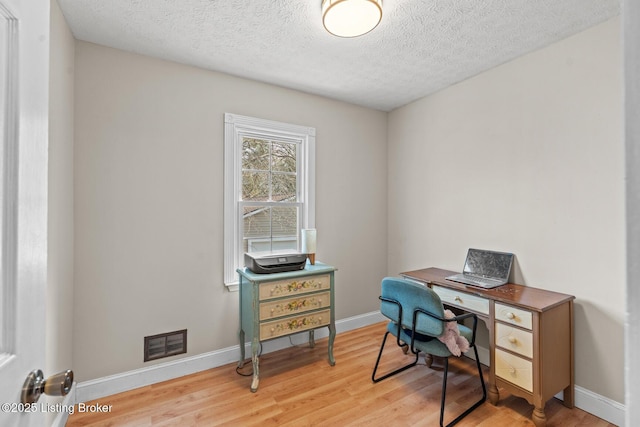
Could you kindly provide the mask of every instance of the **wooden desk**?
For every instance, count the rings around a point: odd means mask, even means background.
[[[245,356],[245,332],[251,340],[253,375],[251,391],[256,393],[259,383],[259,357],[260,342],[309,330],[309,345],[314,347],[314,330],[323,327],[329,327],[328,356],[330,366],[336,365],[333,353],[333,345],[336,333],[334,307],[334,267],[316,261],[315,265],[307,264],[303,270],[282,273],[264,274],[256,274],[247,269],[238,269],[239,277],[239,312],[240,322],[239,337],[241,354],[238,367],[243,367]]]
[[[574,406],[574,369],[573,296],[516,284],[508,284],[488,290],[469,286],[444,279],[455,272],[434,268],[419,270],[401,273],[401,276],[424,283],[430,287],[438,294],[445,305],[476,313],[488,325],[490,352],[489,399],[494,406],[499,400],[498,387],[504,388],[512,394],[526,399],[534,408],[532,419],[536,426],[546,425],[545,403],[559,391],[564,391],[564,405],[570,408]]]

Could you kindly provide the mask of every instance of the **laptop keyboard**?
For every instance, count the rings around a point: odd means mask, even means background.
[[[494,279],[480,278],[466,276],[465,279],[471,282],[480,286],[486,287],[493,286],[500,283],[499,281]]]

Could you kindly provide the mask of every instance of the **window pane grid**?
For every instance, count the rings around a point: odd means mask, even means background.
[[[241,235],[243,252],[248,252],[282,250],[298,250],[298,231],[300,227],[300,214],[301,204],[297,203],[284,205],[273,203],[269,206],[242,203],[244,204],[241,210],[242,217],[240,222],[242,226]]]
[[[244,252],[269,251],[280,249],[297,249],[298,245],[299,214],[302,204],[299,199],[298,148],[299,144],[255,137],[244,137],[242,141],[242,192],[239,203],[242,217],[240,217],[242,246]]]
[[[242,193],[239,200],[272,201],[299,200],[298,151],[299,143],[286,142],[255,138],[244,137],[242,145]]]

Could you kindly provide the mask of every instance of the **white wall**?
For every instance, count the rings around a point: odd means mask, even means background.
[[[75,213],[74,369],[80,382],[151,365],[143,363],[143,336],[188,328],[188,356],[237,345],[238,315],[238,294],[228,292],[223,285],[223,113],[227,112],[315,127],[317,146],[316,226],[318,230],[318,260],[337,266],[336,315],[338,319],[377,310],[379,282],[386,272],[386,140],[387,130],[386,113],[380,112],[268,85],[77,41],[75,77]]]
[[[46,364],[44,371],[46,376],[72,368],[73,294],[73,221],[73,127],[74,45],[75,41],[55,0],[51,0],[50,42],[49,127],[48,212],[48,263],[46,305]]]
[[[622,52],[620,40],[620,21],[616,18],[561,42],[525,56],[389,113],[388,161],[388,266],[391,273],[431,266],[460,270],[468,247],[475,247],[515,252],[517,258],[514,276],[515,282],[575,295],[576,384],[618,402],[624,402],[623,335],[625,288],[624,161],[622,101]]]
[[[637,1],[627,0],[623,2],[624,20],[625,88],[625,114],[626,170],[627,182],[626,195],[627,217],[627,310],[625,343],[626,355],[625,371],[626,387],[626,426],[634,426],[640,424],[640,370],[637,363],[640,352],[640,275],[640,122],[638,118],[640,114],[640,5]]]

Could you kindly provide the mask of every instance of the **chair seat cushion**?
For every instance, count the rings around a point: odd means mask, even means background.
[[[448,357],[452,355],[447,346],[435,337],[431,337],[423,334],[416,330],[414,345],[415,349],[431,355],[442,357]],[[400,329],[400,335],[398,338],[409,345],[411,344],[411,329],[403,328]],[[466,338],[470,343],[472,336],[472,330],[464,325],[458,324],[460,335]],[[396,337],[398,331],[396,322],[388,322],[387,330]]]

